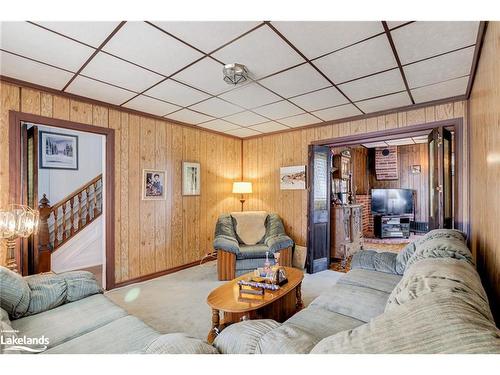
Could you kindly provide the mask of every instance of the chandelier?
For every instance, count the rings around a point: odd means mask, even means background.
[[[233,64],[228,64],[224,66],[223,71],[223,78],[226,83],[234,85],[245,82],[248,78],[248,71],[245,65],[236,63],[231,63]]]

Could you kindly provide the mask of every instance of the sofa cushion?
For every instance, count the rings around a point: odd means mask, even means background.
[[[237,259],[261,259],[266,257],[266,252],[269,252],[269,249],[265,244],[258,244],[254,245],[241,245],[240,248],[240,252],[237,256]],[[273,256],[269,253],[269,258],[272,262]]]
[[[421,260],[429,258],[452,258],[464,260],[473,265],[472,256],[463,239],[460,239],[453,236],[441,236],[428,239],[417,243],[415,251],[408,261],[406,266],[405,273],[411,266],[411,265]]]
[[[321,340],[309,332],[291,324],[284,324],[268,332],[262,336],[256,348],[255,354],[306,354]]]
[[[364,269],[388,273],[397,274],[396,269],[396,264],[397,254],[390,252],[378,252],[374,250],[362,250],[355,253],[352,258],[351,263],[351,269]]]
[[[230,252],[237,254],[239,253],[239,245],[236,234],[234,228],[233,221],[232,217],[228,214],[223,214],[219,216],[216,225],[215,232],[215,236],[213,245],[215,250],[222,250]]]
[[[472,304],[461,296],[451,295],[447,292],[436,292],[427,294],[396,307],[365,324],[352,330],[342,332],[324,339],[313,348],[311,353],[317,354],[326,353],[330,354],[339,353],[382,353],[386,354],[399,353],[420,353],[424,354],[439,353],[500,353],[500,335],[494,323],[488,319]]]
[[[142,352],[148,354],[219,354],[216,348],[197,338],[191,337],[183,333],[172,333],[162,335],[155,339],[144,348]]]
[[[349,272],[339,279],[338,284],[346,284],[364,287],[373,289],[388,293],[391,293],[394,288],[402,278],[398,275],[391,274],[368,270],[358,269],[354,269]]]
[[[384,312],[389,294],[385,292],[369,288],[354,285],[344,284],[336,284],[331,291],[322,294],[313,301],[310,306],[320,307],[326,310],[348,316],[361,321],[366,322]]]
[[[232,212],[231,215],[235,220],[236,223],[235,228],[236,233],[243,243],[247,245],[254,245],[261,242],[266,233],[266,228],[265,223],[268,215],[265,211],[248,211],[244,212]]]
[[[396,273],[402,275],[406,269],[406,265],[408,261],[414,253],[415,251],[415,240],[414,242],[408,243],[401,251],[397,253],[396,260],[395,269]]]
[[[31,291],[27,283],[22,276],[4,267],[0,267],[0,307],[8,313],[11,319],[15,319],[24,315],[28,310],[31,297]]]
[[[39,337],[43,335],[49,338],[49,348],[59,345],[76,337],[91,331],[121,317],[128,315],[125,311],[113,303],[107,298],[101,294],[97,294],[83,299],[79,301],[62,305],[54,309],[37,314],[12,321],[12,325],[14,329],[18,330],[20,334],[32,337]]]
[[[14,349],[10,349],[10,345],[7,345],[9,341],[17,337],[16,333],[12,327],[8,314],[4,309],[0,308],[0,354],[7,353],[18,353],[19,351]]]
[[[264,243],[269,247],[269,251],[273,253],[289,247],[293,247],[293,241],[290,237],[286,235],[282,219],[275,213],[270,213],[267,218],[266,223],[266,232],[264,240]]]

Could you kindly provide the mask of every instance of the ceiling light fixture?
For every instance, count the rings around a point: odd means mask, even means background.
[[[223,71],[223,78],[226,83],[234,85],[245,82],[248,78],[248,71],[245,65],[236,63],[231,63],[233,64],[228,64],[224,66]]]

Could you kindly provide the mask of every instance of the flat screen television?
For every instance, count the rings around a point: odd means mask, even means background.
[[[413,200],[413,190],[409,189],[371,189],[371,209],[373,214],[382,215],[410,215],[414,213]]]

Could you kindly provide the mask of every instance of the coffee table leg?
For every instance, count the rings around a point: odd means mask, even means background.
[[[301,310],[304,307],[302,299],[301,290],[301,282],[296,288],[296,298],[297,302],[296,303],[296,307],[297,311]]]
[[[219,310],[215,309],[212,309],[212,327],[208,335],[207,340],[209,344],[213,343],[213,342],[219,333],[220,318],[219,314]]]

